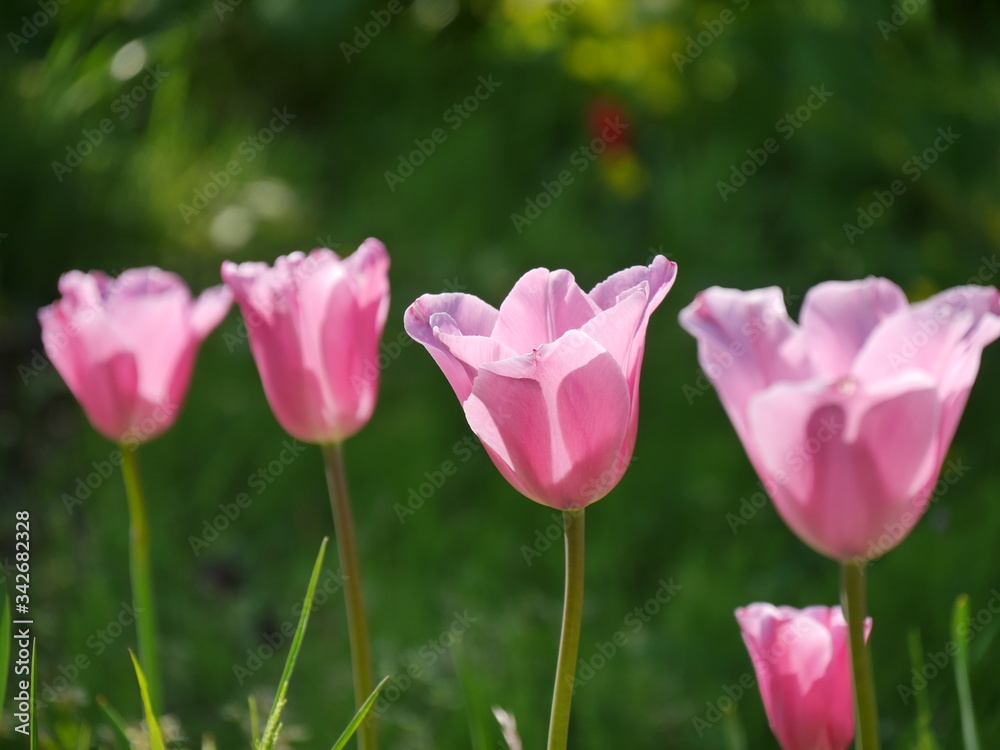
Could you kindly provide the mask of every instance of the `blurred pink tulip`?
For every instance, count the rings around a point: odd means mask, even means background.
[[[753,663],[769,724],[783,750],[847,750],[855,733],[852,679],[848,627],[840,607],[813,606],[802,610],[763,603],[756,603],[736,610],[735,615]],[[865,641],[871,632],[872,619],[867,617],[865,624]]]
[[[820,552],[837,560],[875,559],[894,547],[907,535],[925,511],[978,370],[982,348],[1000,336],[1000,295],[994,287],[965,286],[952,289],[910,306],[901,290],[886,279],[872,278],[859,281],[822,283],[808,291],[797,326],[788,318],[779,287],[744,292],[714,287],[704,291],[679,315],[682,326],[697,338],[700,364],[713,383],[751,461],[784,520],[800,538]]]
[[[271,409],[284,429],[300,441],[319,444],[340,442],[356,433],[369,421],[375,406],[379,382],[378,349],[389,306],[388,255],[382,242],[369,238],[350,256],[343,259],[329,249],[316,249],[307,254],[297,252],[277,258],[273,267],[259,261],[237,264],[227,261],[222,264],[222,277],[239,303],[249,335],[250,344]]]
[[[69,271],[59,279],[60,299],[39,311],[43,343],[49,358],[82,406],[93,426],[109,439],[132,447],[158,436],[173,424],[187,391],[197,348],[210,331],[218,325],[231,306],[231,294],[222,286],[210,288],[194,301],[185,283],[174,274],[153,267],[126,270],[115,280],[100,272]]]
[[[474,296],[457,293],[421,296],[405,313],[405,327],[409,335],[426,347],[442,370],[463,405],[467,419],[503,476],[526,497],[557,509],[579,509],[603,497],[618,483],[631,459],[637,430],[639,377],[648,319],[673,284],[677,265],[658,255],[649,267],[636,266],[615,274],[585,294],[568,271],[537,268],[523,275],[498,310]]]

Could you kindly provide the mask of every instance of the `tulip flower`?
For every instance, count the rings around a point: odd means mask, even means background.
[[[639,378],[648,319],[673,284],[677,265],[658,255],[648,267],[636,266],[615,274],[585,294],[568,271],[537,268],[522,276],[498,310],[475,296],[459,294],[424,295],[405,311],[405,330],[429,351],[459,398],[468,421],[502,475],[525,497],[563,511],[566,548],[566,593],[547,750],[566,749],[583,599],[584,507],[604,497],[621,479],[632,455],[637,431]]]
[[[188,388],[196,352],[202,340],[216,327],[231,306],[231,295],[223,286],[208,289],[194,301],[185,283],[177,275],[155,268],[128,269],[115,280],[100,272],[84,273],[71,270],[58,280],[62,298],[38,312],[45,352],[81,405],[93,426],[108,439],[134,447],[161,434],[173,424]]]
[[[783,750],[847,750],[853,738],[855,730],[847,624],[840,607],[813,606],[802,610],[763,603],[756,603],[736,610],[735,615],[753,663],[769,724]],[[872,620],[868,618],[865,624],[865,638],[870,632]]]
[[[782,518],[805,543],[841,563],[842,597],[849,626],[859,732],[863,750],[878,750],[878,721],[870,655],[861,635],[866,612],[864,566],[902,541],[924,513],[978,371],[982,349],[1000,335],[1000,295],[994,287],[969,286],[953,288],[912,306],[897,285],[880,278],[858,281],[821,283],[806,294],[798,326],[789,319],[778,287],[745,292],[715,287],[702,292],[680,315],[681,325],[697,338],[700,364],[712,381],[746,451]]]
[[[140,660],[149,684],[150,698],[155,711],[160,709],[160,679],[151,570],[149,556],[149,530],[134,448],[166,431],[174,422],[188,387],[198,346],[226,315],[232,299],[225,287],[212,287],[193,300],[185,283],[173,274],[154,267],[126,270],[115,280],[100,272],[69,271],[58,280],[61,298],[38,312],[45,352],[83,408],[91,424],[106,437],[122,446],[112,457],[114,464],[122,466],[130,517],[130,572],[136,616]]]
[[[279,257],[273,267],[257,262],[236,264],[227,260],[222,266],[222,278],[233,293],[243,313],[251,348],[270,407],[284,429],[300,441],[319,444],[338,443],[355,434],[369,421],[375,406],[379,381],[378,348],[389,307],[388,256],[382,242],[369,238],[349,257],[342,259],[326,248]]]
[[[223,262],[221,276],[239,303],[248,332],[250,345],[270,407],[283,428],[297,439],[322,445],[344,586],[356,702],[359,709],[373,691],[371,654],[352,511],[350,507],[341,443],[368,423],[375,407],[379,380],[378,350],[389,307],[388,255],[382,242],[370,237],[351,256],[342,259],[329,248],[279,257],[272,266],[257,262],[238,264]],[[377,742],[374,719],[369,718],[358,731],[360,750],[375,750]]]
[[[635,267],[617,273],[585,294],[568,271],[531,270],[518,281],[499,310],[471,295],[453,293],[421,296],[405,313],[405,327],[409,335],[426,347],[446,376],[464,408],[469,423],[503,476],[526,497],[559,510],[580,509],[602,498],[619,482],[631,458],[637,430],[639,378],[647,321],[673,284],[677,265],[658,255],[649,267]]]
[[[994,287],[957,287],[910,306],[899,287],[884,279],[871,278],[861,281],[823,283],[808,291],[798,327],[787,317],[779,288],[742,292],[715,287],[702,292],[680,315],[681,325],[698,339],[700,364],[714,385],[751,461],[784,520],[801,539],[821,553],[838,560],[865,560],[882,555],[906,537],[924,512],[976,376],[983,347],[1000,336],[1000,296]]]

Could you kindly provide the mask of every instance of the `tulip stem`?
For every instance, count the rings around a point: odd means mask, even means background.
[[[842,608],[848,624],[854,691],[854,702],[856,722],[856,750],[880,750],[877,704],[869,645],[865,642],[866,598],[866,585],[864,569],[857,563],[844,561],[842,565],[841,596]]]
[[[360,709],[373,690],[371,651],[361,579],[354,524],[349,497],[341,443],[333,443],[322,446],[334,520],[336,540],[343,581],[353,673],[356,707]],[[359,750],[376,750],[377,742],[375,719],[371,714],[361,726],[358,732]]]
[[[547,750],[564,750],[567,746],[570,716],[580,636],[584,590],[584,571],[585,527],[583,510],[563,511],[566,552],[566,575],[564,608],[559,651],[549,729]]]
[[[130,573],[138,643],[139,660],[147,681],[150,700],[154,713],[158,716],[162,714],[161,685],[156,630],[154,601],[150,563],[150,538],[144,496],[140,481],[137,461],[133,447],[122,445],[120,450],[123,457],[122,470],[130,517]]]

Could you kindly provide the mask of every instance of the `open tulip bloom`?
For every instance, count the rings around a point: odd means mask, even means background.
[[[847,750],[854,736],[855,725],[847,624],[840,607],[813,606],[802,610],[763,603],[756,603],[737,610],[735,614],[753,664],[769,724],[783,750]],[[871,617],[865,622],[865,638],[871,630]]]
[[[969,286],[953,288],[911,306],[898,286],[882,278],[821,283],[806,293],[798,326],[786,314],[780,288],[775,287],[746,292],[715,287],[705,290],[679,315],[682,326],[698,339],[699,362],[713,384],[754,467],[783,519],[801,539],[818,551],[842,563],[844,605],[850,629],[855,684],[859,706],[859,735],[865,750],[878,749],[874,693],[868,650],[860,637],[865,608],[863,568],[867,560],[889,551],[909,533],[925,511],[978,370],[982,349],[1000,335],[1000,295],[994,287]]]
[[[173,424],[186,394],[198,346],[226,315],[232,301],[228,289],[214,286],[193,300],[186,284],[174,274],[152,267],[126,270],[116,280],[100,272],[69,271],[58,280],[61,298],[38,312],[45,352],[81,405],[95,430],[122,446],[116,462],[122,465],[130,514],[130,572],[136,611],[140,657],[155,708],[160,708],[160,682],[156,643],[154,605],[149,559],[149,530],[134,451],[137,446],[163,433]]]
[[[361,707],[373,690],[370,646],[352,512],[350,508],[341,443],[368,423],[375,406],[379,381],[378,350],[389,307],[388,255],[382,242],[369,238],[350,256],[342,259],[329,248],[279,257],[272,266],[257,262],[222,264],[222,278],[236,297],[248,329],[250,345],[269,404],[282,427],[298,440],[322,445],[344,585],[357,707]],[[375,720],[368,719],[358,733],[360,750],[376,750]]]
[[[586,294],[567,270],[534,269],[521,277],[498,310],[473,295],[454,293],[422,296],[406,310],[404,329],[430,352],[458,397],[470,425],[502,475],[524,496],[564,512],[567,554],[566,600],[548,743],[549,750],[565,748],[580,627],[583,587],[584,507],[604,497],[620,480],[632,456],[637,430],[639,377],[649,317],[674,283],[676,264],[658,255],[648,267],[636,266],[615,274]]]

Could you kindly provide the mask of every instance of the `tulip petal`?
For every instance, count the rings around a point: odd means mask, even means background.
[[[979,368],[982,349],[1000,337],[1000,295],[994,287],[966,286],[947,290],[891,317],[873,333],[858,359],[855,369],[858,377],[869,379],[889,377],[900,371],[915,369],[927,373],[937,381],[944,414],[940,430],[942,459],[954,435]]]
[[[136,399],[139,378],[135,358],[131,353],[121,352],[99,363],[93,363],[87,368],[80,394],[76,394],[94,427],[111,441],[120,442],[129,430],[137,404]]]
[[[580,330],[589,336],[613,356],[628,380],[632,352],[637,342],[641,345],[641,339],[637,339],[637,331],[648,316],[647,307],[649,291],[648,285],[644,282],[626,294],[618,303],[603,311],[583,325]]]
[[[388,304],[387,258],[379,257],[377,251],[363,269],[352,273],[365,274],[356,276],[344,272],[334,279],[320,278],[325,284],[325,306],[312,311],[316,318],[320,381],[324,391],[322,423],[337,426],[327,434],[329,440],[340,441],[356,433],[371,418],[377,397],[379,367],[377,361],[379,344],[385,319],[382,307]]]
[[[411,304],[404,315],[404,328],[409,336],[426,347],[445,375],[460,400],[464,402],[472,391],[473,374],[465,367],[481,358],[470,348],[460,350],[458,355],[452,353],[451,349],[458,346],[453,339],[458,336],[489,337],[492,333],[499,314],[496,309],[474,296],[460,293],[447,293],[432,295],[424,295]],[[450,339],[444,341],[439,339],[438,328]],[[511,351],[505,347],[501,351]]]
[[[375,238],[367,238],[356,251],[343,260],[342,265],[350,277],[360,309],[374,304],[379,313],[373,322],[384,324],[389,304],[389,294],[388,271],[390,264],[389,256],[384,244]]]
[[[492,337],[521,354],[525,354],[557,339],[568,331],[579,328],[601,311],[580,288],[570,272],[561,269],[553,272],[543,268],[536,268],[521,277],[502,304]]]
[[[459,383],[464,388],[467,384],[468,390],[458,394],[458,386],[455,391],[463,401],[472,391],[472,384],[480,368],[486,364],[516,357],[517,353],[499,341],[483,336],[472,336],[459,334],[453,320],[445,314],[439,313],[434,316],[436,338],[447,353],[464,368],[466,378]]]
[[[228,313],[233,301],[232,292],[223,284],[204,290],[194,302],[190,315],[190,325],[200,341],[218,326]]]
[[[899,542],[922,515],[926,500],[922,491],[937,472],[937,427],[940,415],[934,383],[929,377],[914,372],[864,388],[852,383],[830,387],[815,382],[779,384],[760,394],[749,405],[749,425],[759,464],[757,468],[784,520],[802,539],[822,553],[839,560],[864,557],[880,537],[890,531],[895,538],[879,555]]]
[[[616,273],[594,287],[587,296],[601,309],[606,310],[617,304],[621,297],[627,294],[644,282],[648,284],[649,292],[648,296],[650,313],[658,306],[672,286],[676,278],[677,264],[658,254],[649,266],[637,265]]]
[[[857,281],[829,281],[815,286],[806,293],[800,317],[802,334],[808,343],[808,355],[817,373],[833,380],[850,374],[852,364],[872,331],[888,316],[909,306],[906,297],[898,286],[885,279],[872,277]]]
[[[553,343],[543,346],[531,354],[483,366],[475,380],[472,392],[464,405],[467,419],[502,473],[516,489],[535,501],[561,509],[580,508],[603,497],[619,480],[628,462],[621,454],[630,408],[627,384],[615,359],[587,335],[572,330]]]
[[[811,374],[809,365],[798,330],[786,313],[781,288],[773,287],[746,292],[718,287],[712,287],[698,294],[694,301],[680,312],[681,327],[697,338],[699,364],[715,386],[720,399],[752,461],[756,464],[756,447],[750,435],[747,420],[748,403],[755,394],[778,382],[801,380]]]

